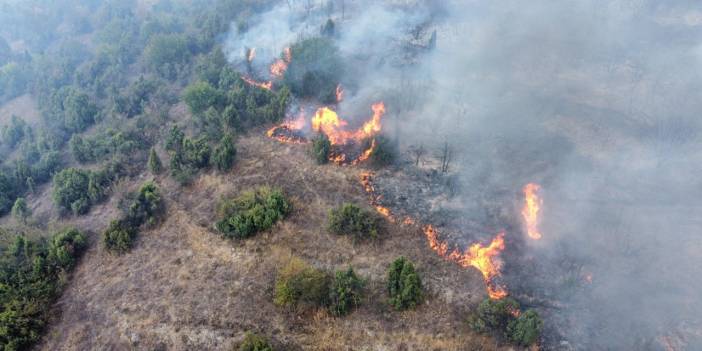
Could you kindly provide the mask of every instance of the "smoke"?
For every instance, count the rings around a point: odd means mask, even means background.
[[[505,278],[509,291],[546,317],[546,348],[589,350],[630,349],[702,349],[702,238],[700,231],[702,149],[699,114],[702,109],[702,10],[698,1],[617,0],[513,1],[493,2],[457,1],[438,3],[430,1],[407,5],[369,1],[347,2],[343,20],[337,0],[335,8],[306,9],[283,4],[254,20],[246,33],[231,32],[227,46],[230,60],[241,61],[245,47],[262,47],[271,58],[300,37],[314,35],[330,16],[337,22],[337,44],[349,67],[343,80],[346,95],[341,110],[367,109],[373,99],[384,98],[388,109],[388,128],[403,148],[420,144],[435,150],[447,142],[458,155],[451,168],[464,190],[458,197],[467,208],[475,208],[476,200],[505,190],[511,195],[494,198],[502,207],[514,209],[507,240]],[[526,240],[518,213],[520,188],[529,181],[541,184],[544,202],[540,242]],[[434,50],[429,43],[434,30],[437,38]]]

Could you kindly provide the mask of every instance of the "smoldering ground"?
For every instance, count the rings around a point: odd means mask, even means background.
[[[340,14],[340,3],[311,10],[284,3],[253,21],[247,33],[232,32],[228,38],[229,48],[260,46],[279,52],[297,38],[313,35],[329,16],[337,21],[337,45],[350,67],[342,83],[349,88],[341,109],[366,109],[372,96],[387,99],[387,132],[398,139],[403,150],[422,144],[431,153],[448,143],[456,155],[450,171],[459,181],[457,197],[468,212],[474,199],[502,189],[514,193],[513,201],[504,200],[503,207],[519,207],[519,191],[526,182],[541,183],[544,202],[541,227],[544,238],[536,242],[523,238],[518,210],[514,210],[512,248],[507,247],[504,271],[509,290],[546,316],[546,348],[607,349],[661,349],[690,350],[702,348],[702,282],[702,223],[699,174],[702,163],[699,113],[702,109],[702,5],[693,1],[580,1],[509,1],[493,2],[467,1],[412,3],[347,2],[343,20]],[[436,48],[430,51],[422,48],[436,30]],[[231,48],[229,58],[238,60],[241,55]]]

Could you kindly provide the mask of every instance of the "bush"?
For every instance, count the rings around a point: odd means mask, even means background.
[[[22,119],[12,114],[10,124],[3,127],[2,130],[2,141],[13,149],[20,141],[31,133],[31,129],[26,122]]]
[[[121,254],[130,250],[137,236],[139,227],[145,224],[152,225],[157,222],[164,210],[163,201],[159,193],[157,186],[152,182],[148,181],[141,186],[137,194],[128,207],[123,218],[119,220],[113,220],[105,231],[103,237],[103,241],[107,249],[113,252]]]
[[[216,88],[212,87],[209,83],[200,81],[192,84],[185,89],[183,95],[183,99],[190,109],[193,114],[198,114],[203,112],[210,107],[215,107],[219,106],[223,98],[220,92]]]
[[[233,139],[230,135],[226,135],[222,139],[219,144],[215,149],[213,159],[213,161],[218,170],[223,172],[229,170],[233,166],[235,159],[237,151]]]
[[[332,314],[336,316],[340,316],[345,315],[360,304],[362,299],[364,283],[361,279],[357,277],[353,269],[349,267],[346,271],[337,271],[331,284],[329,301],[330,303],[329,308]]]
[[[413,265],[410,261],[403,257],[398,257],[392,264],[388,272],[387,290],[390,298],[389,303],[398,310],[413,308],[422,302],[423,297],[422,284],[419,275],[417,274]]]
[[[382,167],[390,165],[394,163],[396,158],[397,151],[392,141],[386,137],[382,136],[375,136],[375,147],[369,158],[371,164],[376,167]],[[370,147],[370,144],[367,140],[363,149]]]
[[[136,197],[131,204],[128,209],[126,217],[126,221],[133,227],[138,227],[144,224],[151,225],[157,222],[159,216],[162,215],[164,210],[163,201],[161,197],[157,186],[151,181],[146,181],[140,188]]]
[[[308,307],[318,307],[325,306],[328,300],[330,281],[329,277],[325,272],[313,267],[299,259],[292,258],[279,272],[276,278],[274,303],[280,306],[303,308]]]
[[[488,298],[481,302],[476,312],[470,316],[468,321],[471,328],[478,332],[495,332],[503,336],[508,325],[515,317],[519,310],[519,305],[517,301],[511,298],[507,297],[506,298],[494,300]]]
[[[11,211],[13,216],[19,221],[25,224],[27,216],[28,218],[31,214],[31,211],[28,206],[25,199],[22,196],[16,199]]]
[[[0,298],[0,347],[4,350],[18,350],[29,349],[37,341],[48,322],[53,304],[61,293],[63,277],[74,267],[77,260],[87,246],[86,236],[73,228],[54,234],[47,243],[40,241],[30,241],[21,236],[16,237],[15,242],[0,255],[0,280],[3,288]]]
[[[247,332],[245,336],[244,340],[241,344],[238,349],[240,351],[273,351],[273,349],[266,338],[262,336],[248,332]]]
[[[312,153],[314,158],[318,164],[324,164],[328,163],[329,159],[329,154],[331,150],[331,143],[328,137],[324,133],[320,133],[317,137],[312,140]]]
[[[261,187],[255,190],[246,192],[236,198],[223,201],[219,206],[218,212],[221,219],[216,223],[216,227],[225,237],[232,238],[243,239],[252,236],[258,232],[269,229],[278,221],[286,217],[291,210],[291,205],[285,197],[281,190],[265,187]]]
[[[136,229],[124,221],[120,220],[112,220],[103,235],[103,243],[108,250],[119,254],[127,252],[132,248],[133,242],[137,235]]]
[[[535,343],[540,336],[543,325],[543,321],[535,310],[530,309],[520,315],[508,323],[507,328],[507,335],[509,339],[517,345],[528,346]]]
[[[73,212],[75,214],[84,214],[89,208],[89,200],[87,191],[90,180],[90,171],[74,168],[68,168],[56,174],[54,178],[53,192],[52,194],[54,202],[62,209]]]
[[[337,235],[349,235],[353,236],[354,240],[373,239],[377,238],[379,231],[377,218],[371,213],[353,204],[346,203],[339,207],[329,211],[328,218],[328,230]]]

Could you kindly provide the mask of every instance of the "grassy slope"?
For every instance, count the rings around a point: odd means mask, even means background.
[[[239,141],[239,163],[227,174],[207,173],[200,176],[191,187],[182,190],[169,178],[159,178],[168,202],[168,219],[158,228],[142,234],[136,247],[131,253],[119,257],[109,255],[97,242],[96,237],[58,305],[61,312],[39,348],[48,350],[59,349],[227,349],[241,339],[246,330],[255,330],[267,335],[285,349],[324,350],[357,349],[417,350],[438,349],[442,350],[497,349],[493,340],[472,334],[463,321],[469,307],[485,295],[479,272],[461,269],[436,257],[417,228],[388,224],[389,235],[379,244],[352,245],[349,240],[328,234],[323,228],[327,209],[343,201],[367,202],[358,180],[359,169],[351,167],[317,166],[308,157],[304,146],[279,144],[255,132]],[[359,310],[344,318],[336,319],[321,311],[300,317],[277,308],[272,302],[272,289],[276,268],[291,253],[325,269],[340,269],[351,263],[365,278],[370,278],[368,299]],[[288,219],[271,230],[244,242],[227,242],[211,230],[217,199],[261,184],[281,186],[294,200],[295,210]],[[386,266],[398,255],[405,255],[416,261],[430,291],[429,301],[415,311],[401,313],[390,310],[385,303],[384,282]],[[111,201],[85,216],[82,225],[95,225],[104,221],[104,211],[115,204]]]

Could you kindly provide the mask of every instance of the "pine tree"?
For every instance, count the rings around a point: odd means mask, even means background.
[[[156,152],[154,148],[151,148],[148,160],[148,167],[149,169],[152,174],[159,174],[162,170],[163,168],[162,163]]]
[[[26,219],[31,215],[31,211],[28,206],[25,199],[22,197],[16,198],[16,200],[12,208],[12,214],[16,219],[20,221],[24,224],[26,224]]]

